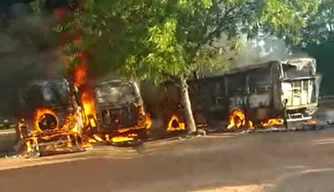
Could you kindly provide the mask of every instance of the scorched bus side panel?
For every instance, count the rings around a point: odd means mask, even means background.
[[[277,84],[278,75],[278,67],[277,63],[268,63],[268,65],[244,71],[229,75],[227,75],[227,81],[226,85],[228,88],[228,92],[227,96],[229,104],[229,111],[240,108],[244,110],[248,118],[254,121],[258,121],[266,119],[276,115],[275,107],[279,101],[277,95],[279,92]]]
[[[306,120],[295,115],[302,113],[306,119],[312,118],[312,115],[317,107],[317,98],[319,87],[320,78],[315,73],[315,67],[305,68],[312,59],[308,58],[296,64],[287,62],[275,61],[259,64],[246,66],[234,69],[220,75],[209,75],[193,78],[188,80],[190,98],[195,119],[197,124],[205,124],[216,121],[221,123],[228,122],[231,110],[238,108],[243,110],[246,114],[247,118],[255,123],[263,120],[276,119],[280,120],[286,116],[286,112],[288,112],[288,121],[299,121]],[[165,119],[169,113],[179,114],[183,119],[182,112],[179,113],[176,106],[180,101],[178,86],[169,84],[163,88],[146,85],[141,88],[143,92],[155,93],[149,97],[144,96],[144,101],[151,113]],[[286,97],[295,91],[286,89],[286,82],[292,82],[303,81],[307,79],[307,86],[303,86],[304,91],[299,94],[294,93],[294,99],[289,98],[286,106],[284,104]],[[152,98],[164,98],[154,103]],[[288,102],[296,103],[291,108]],[[297,100],[300,96],[301,100]]]
[[[262,119],[268,118],[268,112],[263,114],[263,111],[273,111],[272,109],[280,102],[278,86],[279,67],[278,67],[277,63],[269,64],[258,67],[225,75],[203,78],[189,81],[190,91],[190,95],[193,105],[194,111],[198,111],[199,106],[206,109],[202,111],[209,117],[209,116],[219,120],[228,120],[229,112],[235,109],[243,109],[247,114],[248,118],[261,120]]]
[[[229,113],[234,109],[242,109],[246,114],[247,118],[255,122],[266,120],[272,118],[283,118],[285,109],[287,110],[287,121],[300,121],[310,119],[317,106],[317,97],[319,88],[320,76],[315,75],[315,69],[309,67],[305,64],[293,65],[276,61],[240,68],[219,76],[201,78],[189,81],[190,91],[190,96],[193,106],[194,111],[201,111],[207,117],[215,118],[217,120],[228,120]],[[215,111],[214,115],[211,114]]]

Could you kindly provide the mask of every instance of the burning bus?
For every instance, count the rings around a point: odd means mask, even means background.
[[[145,112],[143,101],[139,88],[136,82],[128,80],[107,80],[105,81],[100,81],[94,85],[94,96],[95,114],[89,114],[89,118],[90,126],[93,131],[91,131],[92,136],[97,142],[101,142],[107,144],[121,144],[125,143],[130,144],[139,142],[148,137],[147,136],[152,123],[149,114]]]
[[[222,119],[228,122],[225,128],[230,129],[264,127],[283,125],[286,127],[293,127],[299,122],[308,122],[312,121],[312,116],[317,109],[318,103],[318,99],[321,76],[316,73],[316,61],[312,58],[296,58],[283,61],[273,61],[256,65],[252,65],[236,68],[229,71],[222,75],[202,77],[189,81],[190,93],[194,112],[204,114],[207,122],[211,118]]]
[[[311,58],[297,58],[284,61],[274,61],[258,64],[245,66],[232,69],[223,74],[215,75],[198,76],[188,81],[190,98],[195,121],[198,127],[218,127],[226,131],[232,131],[244,129],[262,128],[276,126],[294,127],[300,123],[313,123],[312,116],[317,109],[320,82],[322,77],[316,73],[316,61]],[[150,107],[149,112],[167,119],[165,127],[169,128],[170,120],[177,119],[183,122],[184,117],[180,99],[180,90],[172,83],[162,89],[147,85],[144,92],[154,93],[156,95],[145,98],[145,104]],[[164,98],[155,104],[151,98]]]
[[[142,81],[140,85],[141,89],[141,93],[147,110],[150,114],[155,123],[155,128],[162,127],[162,129],[158,129],[154,130],[156,134],[160,133],[164,136],[166,132],[173,134],[184,133],[187,131],[185,121],[184,113],[182,105],[180,100],[181,96],[181,91],[178,86],[175,86],[175,81],[167,81],[162,84],[158,87],[153,81]],[[169,134],[166,135],[169,136]]]
[[[20,152],[32,155],[38,155],[49,152],[65,152],[81,150],[82,143],[82,132],[86,123],[86,119],[78,93],[78,89],[72,85],[65,79],[61,80],[55,79],[57,80],[39,80],[31,82],[23,89],[20,91],[19,98],[19,104],[18,123],[16,132],[19,142],[16,149]]]

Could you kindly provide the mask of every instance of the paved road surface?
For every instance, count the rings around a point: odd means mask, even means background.
[[[313,190],[317,192],[326,192],[324,188],[334,189],[333,181],[334,173],[330,168],[334,168],[334,129],[316,132],[280,133],[253,134],[229,138],[222,138],[218,136],[213,136],[206,138],[199,138],[165,145],[149,146],[141,151],[142,155],[135,155],[139,152],[124,149],[119,152],[110,150],[103,155],[102,151],[108,148],[104,148],[87,153],[89,154],[77,161],[0,171],[0,185],[2,191],[14,192],[18,191],[31,192],[41,191],[50,192],[57,191],[68,192],[176,192],[191,191],[221,186],[248,186],[272,184],[278,185],[273,191],[281,192],[288,191],[294,192],[305,191],[305,187],[323,187]],[[8,165],[8,161],[2,160],[0,164],[0,169]]]

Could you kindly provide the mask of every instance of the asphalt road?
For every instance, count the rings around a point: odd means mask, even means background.
[[[101,148],[82,153],[65,156],[49,157],[45,160],[0,160],[0,169],[5,169],[10,167],[38,164],[48,161],[52,163],[52,159],[73,159],[73,161],[63,162],[54,160],[53,164],[22,168],[5,170],[0,171],[0,182],[1,190],[14,192],[18,191],[33,192],[40,191],[51,192],[55,191],[68,192],[180,192],[214,188],[221,186],[251,186],[268,185],[267,190],[280,192],[289,191],[294,192],[305,191],[328,192],[334,190],[334,185],[331,185],[334,178],[334,130],[312,132],[268,133],[263,133],[226,138],[219,136],[212,136],[158,145],[151,144],[140,150]],[[217,191],[224,192],[223,188]]]

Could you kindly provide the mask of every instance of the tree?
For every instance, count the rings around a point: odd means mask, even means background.
[[[189,99],[186,79],[195,71],[204,67],[213,70],[222,68],[228,64],[228,58],[224,57],[224,53],[233,50],[238,50],[238,39],[241,34],[255,35],[261,31],[284,38],[291,43],[297,43],[300,39],[300,30],[304,27],[306,16],[312,14],[316,9],[319,0],[292,0],[288,1],[270,0],[147,0],[124,0],[120,1],[100,0],[84,0],[79,8],[69,16],[69,21],[57,29],[61,32],[65,32],[70,29],[80,31],[83,39],[80,45],[69,42],[68,46],[71,54],[81,49],[89,47],[94,53],[90,63],[96,73],[101,74],[115,70],[120,74],[130,78],[147,79],[153,79],[159,82],[169,78],[176,79],[182,90],[182,100],[185,108],[186,120],[190,132],[196,132],[196,128]],[[222,47],[210,46],[223,34],[228,37],[228,43]]]
[[[305,47],[308,45],[313,45],[331,42],[334,41],[334,0],[322,0],[318,8],[317,12],[313,15],[309,16],[307,25],[306,26],[303,30],[303,35],[302,46]]]
[[[333,87],[334,79],[331,72],[334,68],[332,64],[333,63],[334,39],[334,0],[322,0],[318,8],[317,12],[313,15],[309,16],[306,27],[302,30],[303,38],[299,45],[301,47],[305,48],[304,51],[317,60],[317,71],[323,75],[321,86],[321,94],[330,95],[334,93]]]

